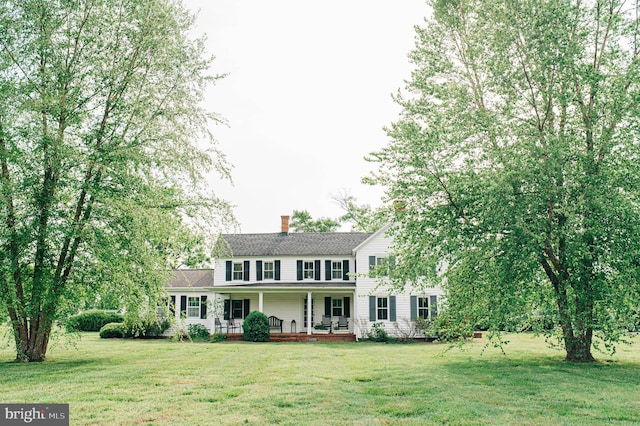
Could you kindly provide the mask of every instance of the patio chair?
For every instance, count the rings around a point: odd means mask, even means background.
[[[235,322],[235,320],[233,319],[229,319],[227,322],[227,334],[232,333],[236,332],[234,331],[236,330],[240,331],[240,324]]]
[[[215,318],[214,330],[214,334],[217,332],[222,333],[222,328],[223,326],[219,318]]]
[[[348,322],[348,318],[345,316],[339,316],[338,323],[338,329],[343,329],[343,328],[348,330],[349,327]]]
[[[327,329],[331,331],[332,327],[331,315],[323,315],[322,318],[322,325],[326,327]]]

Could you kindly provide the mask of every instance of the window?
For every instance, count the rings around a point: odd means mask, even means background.
[[[338,317],[343,315],[343,299],[332,299],[332,316]]]
[[[241,299],[239,300],[232,300],[232,317],[230,318],[243,318],[243,300]]]
[[[343,265],[341,261],[332,261],[331,264],[331,269],[332,279],[342,279],[343,277],[342,267]]]
[[[239,263],[233,263],[233,280],[243,280],[244,274],[243,267],[243,263],[241,262],[237,262]]]
[[[377,298],[377,319],[380,320],[387,320],[388,318],[388,298],[384,297],[381,297]]]
[[[269,261],[265,261],[263,264],[263,279],[267,280],[270,279],[274,279],[274,262]]]
[[[192,318],[199,318],[200,316],[200,297],[188,297],[187,317]]]
[[[315,276],[314,271],[314,262],[312,261],[304,261],[303,264],[303,279],[314,279]]]
[[[417,298],[418,308],[418,316],[419,318],[428,319],[429,317],[429,298],[427,297],[419,297]]]

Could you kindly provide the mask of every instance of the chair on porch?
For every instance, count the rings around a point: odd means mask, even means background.
[[[321,324],[326,327],[326,329],[331,331],[332,327],[331,315],[323,315]]]
[[[229,319],[227,322],[227,334],[236,332],[236,329],[239,333],[240,329],[240,324],[234,321],[236,320],[233,319]]]
[[[223,326],[219,318],[215,318],[214,330],[214,334],[218,332],[221,333],[222,333],[222,328]]]
[[[348,322],[348,318],[345,316],[339,316],[338,323],[338,329],[343,329],[343,328],[348,330],[349,327]]]

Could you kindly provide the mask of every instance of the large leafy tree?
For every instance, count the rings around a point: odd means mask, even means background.
[[[198,185],[204,173],[216,170],[226,176],[227,167],[206,127],[216,118],[200,106],[205,86],[218,77],[206,75],[212,59],[204,55],[202,41],[188,38],[194,17],[176,0],[0,0],[0,256],[0,300],[13,329],[18,361],[44,361],[54,321],[89,298],[108,293],[110,297],[127,301],[127,312],[135,312],[152,305],[162,291],[163,272],[176,257],[174,250],[191,237],[194,225],[212,226],[228,214],[226,204]],[[198,221],[185,220],[194,215]]]
[[[640,301],[639,270],[640,246],[640,53],[639,6],[637,1],[603,0],[501,1],[487,0],[434,0],[429,3],[434,14],[417,33],[416,48],[409,57],[416,66],[405,92],[396,97],[403,110],[400,119],[389,127],[390,145],[370,157],[382,165],[373,179],[386,186],[389,200],[403,199],[405,206],[392,230],[397,243],[398,281],[426,279],[428,284],[440,283],[448,290],[447,323],[466,333],[479,322],[496,331],[522,318],[543,318],[558,325],[556,335],[564,345],[567,361],[592,361],[595,344],[614,345],[636,321]]]

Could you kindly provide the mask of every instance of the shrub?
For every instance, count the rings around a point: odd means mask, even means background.
[[[216,333],[210,338],[211,342],[215,343],[226,340],[228,335],[220,333]]]
[[[247,315],[243,323],[243,338],[245,341],[262,342],[267,342],[270,338],[270,329],[268,317],[264,314],[257,311],[253,311]]]
[[[160,320],[156,318],[132,319],[126,318],[125,323],[126,337],[141,338],[154,338],[161,337],[166,330],[171,326],[168,320]]]
[[[366,333],[368,339],[375,342],[386,342],[390,341],[390,338],[382,323],[377,322],[372,324],[372,329]]]
[[[119,322],[115,322],[113,323],[109,323],[104,325],[99,331],[99,336],[102,338],[121,338],[125,337],[126,333],[125,327],[123,323]]]
[[[100,331],[103,326],[110,323],[121,323],[125,320],[121,314],[106,312],[98,310],[92,310],[70,317],[66,323],[66,327],[68,331]]]
[[[208,340],[210,336],[209,330],[205,326],[201,324],[188,324],[188,331],[189,337],[193,340]]]

